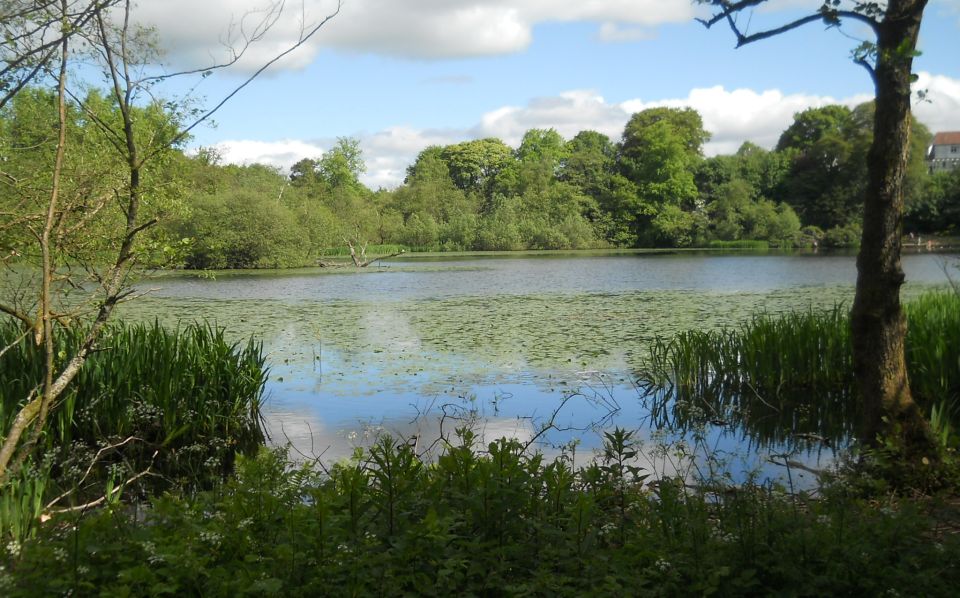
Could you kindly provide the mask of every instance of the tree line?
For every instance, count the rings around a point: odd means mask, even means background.
[[[189,156],[181,142],[153,172],[149,207],[160,223],[151,234],[151,247],[162,264],[198,269],[307,266],[348,246],[440,251],[763,245],[784,247],[856,245],[859,239],[868,150],[872,136],[873,104],[868,102],[854,108],[832,105],[799,112],[771,151],[746,141],[734,154],[704,157],[703,146],[710,138],[697,111],[689,108],[652,108],[632,115],[618,142],[596,131],[582,131],[567,141],[554,129],[529,129],[516,149],[493,137],[425,148],[408,168],[403,183],[393,190],[370,190],[359,181],[366,168],[358,140],[342,137],[321,158],[299,160],[287,174],[267,165],[223,165],[216,149],[204,148]],[[929,174],[924,158],[932,135],[923,124],[914,121],[905,196],[905,230],[922,234],[951,231],[960,225],[960,172]],[[6,173],[34,172],[47,135],[42,125],[56,104],[52,93],[35,88],[19,95],[1,112],[0,133],[4,159]],[[67,118],[83,150],[72,154],[89,171],[108,151],[107,142],[80,110],[68,110]],[[178,116],[155,102],[136,109],[147,135],[176,127]],[[94,91],[85,100],[85,104],[109,102]],[[15,252],[18,241],[8,236],[2,242]],[[95,177],[75,178],[70,184],[91,184]],[[19,194],[3,200],[10,210]]]

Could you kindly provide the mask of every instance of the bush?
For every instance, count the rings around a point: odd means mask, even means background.
[[[960,541],[954,536],[930,537],[927,518],[908,505],[886,504],[881,508],[853,499],[841,483],[826,489],[822,498],[788,494],[775,485],[722,485],[715,481],[665,477],[647,486],[636,433],[617,429],[605,434],[604,448],[595,461],[575,469],[568,454],[549,461],[514,440],[500,439],[479,451],[472,434],[464,429],[433,464],[421,461],[410,444],[382,437],[373,446],[323,473],[311,465],[292,466],[281,451],[266,451],[239,462],[238,476],[217,490],[186,500],[172,496],[159,497],[140,520],[121,509],[107,509],[90,515],[66,517],[44,527],[42,539],[7,552],[7,569],[0,574],[0,589],[10,596],[61,594],[234,596],[247,593],[291,596],[360,595],[610,595],[650,596],[795,594],[808,595],[950,595],[956,588]]]
[[[847,225],[834,227],[825,232],[822,241],[822,245],[826,247],[838,248],[847,247],[856,247],[860,245],[861,237],[861,226],[855,222]]]

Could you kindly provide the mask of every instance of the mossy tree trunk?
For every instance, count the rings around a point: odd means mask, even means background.
[[[864,415],[862,438],[870,446],[882,439],[895,444],[909,457],[934,456],[936,451],[929,425],[910,391],[905,356],[906,322],[900,299],[900,290],[905,278],[901,265],[903,193],[910,143],[912,63],[926,0],[890,0],[883,20],[878,23],[877,55],[874,76],[876,87],[874,134],[868,157],[868,180],[864,205],[862,241],[857,263],[856,295],[851,315],[855,373],[863,399]]]
[[[862,440],[869,446],[892,443],[908,461],[937,458],[936,444],[928,423],[910,391],[905,355],[906,320],[900,301],[900,291],[904,278],[900,260],[904,185],[910,141],[912,64],[926,0],[889,0],[883,3],[854,0],[825,0],[817,11],[779,26],[752,32],[742,29],[736,17],[766,4],[769,0],[693,0],[713,9],[712,17],[700,21],[708,28],[718,23],[726,23],[737,38],[737,47],[780,35],[806,25],[821,22],[832,28],[839,28],[848,21],[869,27],[876,35],[876,43],[864,42],[853,53],[854,61],[869,72],[875,84],[875,115],[872,145],[868,155],[868,182],[865,197],[861,247],[857,262],[858,273],[855,298],[851,319],[855,374],[863,400]]]

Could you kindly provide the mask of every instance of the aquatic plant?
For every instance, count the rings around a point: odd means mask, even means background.
[[[122,489],[138,496],[174,487],[185,490],[206,487],[231,470],[237,453],[252,454],[265,442],[260,412],[266,372],[261,346],[252,340],[243,345],[227,343],[221,330],[203,323],[169,331],[156,323],[111,326],[84,368],[56,406],[49,429],[39,437],[32,457],[0,492],[0,533],[22,534],[45,508],[80,503],[105,494],[104,487],[118,488],[131,478],[137,481]],[[23,338],[15,323],[0,324],[0,343],[11,348],[0,357],[0,424],[6,424],[42,377],[42,353],[30,338]],[[83,338],[80,330],[65,327],[57,336],[57,353],[63,355]],[[121,492],[105,492],[118,498]]]
[[[711,240],[708,245],[708,247],[718,249],[739,249],[762,250],[767,250],[770,246],[770,242],[765,240],[751,240],[743,239],[741,240],[731,240],[727,241],[721,240]]]
[[[405,245],[393,244],[370,244],[365,246],[367,255],[373,257],[381,255],[385,255],[394,254],[402,252],[418,251],[419,250]],[[321,251],[321,256],[332,257],[350,257],[350,248],[345,245],[325,248]]]
[[[717,422],[742,424],[746,433],[764,443],[811,438],[840,444],[852,436],[859,414],[852,365],[849,325],[846,310],[839,304],[830,310],[817,310],[779,315],[759,315],[740,325],[717,330],[683,332],[669,338],[657,337],[651,344],[651,351],[637,372],[659,423],[683,429],[693,423],[691,404],[702,408],[698,412]],[[949,292],[928,293],[907,303],[908,330],[907,356],[912,390],[927,411],[938,405],[941,420],[947,413],[956,426],[960,412],[958,400],[960,385],[960,298]]]

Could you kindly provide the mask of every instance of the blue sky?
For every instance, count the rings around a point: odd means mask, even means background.
[[[852,25],[839,32],[817,24],[737,50],[730,30],[720,26],[708,31],[692,20],[697,11],[688,0],[346,0],[340,12],[306,44],[244,90],[216,116],[217,126],[198,129],[192,144],[218,147],[227,161],[268,163],[283,168],[302,157],[317,157],[341,135],[359,138],[369,167],[363,181],[373,188],[399,184],[406,166],[423,147],[494,135],[515,146],[526,129],[554,127],[568,138],[586,127],[617,137],[631,112],[657,105],[691,106],[700,110],[715,138],[705,147],[708,154],[731,152],[746,139],[770,147],[798,110],[830,103],[856,104],[870,97],[872,87],[866,72],[848,59],[864,30]],[[960,0],[931,0],[926,12],[916,69],[931,101],[915,105],[916,115],[934,130],[960,130]],[[140,7],[139,19],[156,27],[170,68],[198,65],[216,56],[230,20],[264,5],[264,0],[169,0]],[[302,5],[290,1],[262,43],[253,47],[234,73],[221,72],[203,81],[197,90],[210,102],[217,100],[258,63],[296,38],[301,13],[313,22],[334,9],[332,0],[306,0]],[[750,16],[754,30],[817,8],[819,0],[771,0],[767,8]],[[168,93],[182,93],[187,82],[180,81]]]

